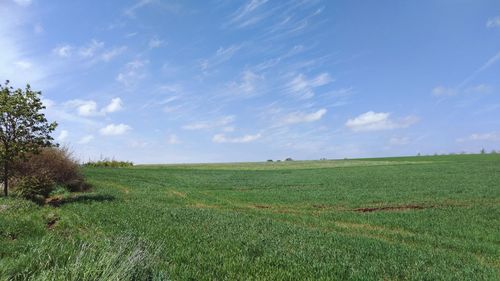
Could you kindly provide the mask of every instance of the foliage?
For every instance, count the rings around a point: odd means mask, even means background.
[[[86,163],[83,164],[84,167],[98,167],[115,168],[128,167],[132,167],[134,163],[126,161],[122,161],[103,159],[105,160],[94,161],[90,161]]]
[[[26,280],[74,279],[73,274],[80,274],[82,280],[106,279],[112,273],[120,274],[128,260],[138,251],[152,257],[130,265],[133,274],[117,275],[122,280],[144,279],[197,280],[500,280],[498,243],[500,207],[500,155],[480,155],[426,156],[378,159],[307,161],[196,165],[140,165],[124,169],[84,168],[84,173],[94,188],[92,193],[76,194],[58,207],[41,207],[11,198],[0,198],[0,223],[0,280]],[[390,209],[367,212],[356,211],[363,208],[403,207],[408,205],[422,208]]]
[[[13,163],[14,177],[20,177],[44,175],[49,177],[55,184],[66,187],[71,192],[89,190],[89,186],[85,181],[79,164],[76,159],[73,158],[68,148],[64,147],[47,147],[42,149],[37,153],[28,153],[24,159],[17,158]]]
[[[9,85],[9,81],[6,81],[5,85],[0,85],[0,162],[4,186],[4,195],[8,195],[8,181],[11,174],[10,166],[16,157],[23,157],[28,153],[36,153],[40,147],[51,145],[53,138],[49,135],[56,129],[57,123],[49,123],[41,111],[45,108],[40,98],[41,92],[32,91],[28,84],[24,91],[21,89],[15,89]]]
[[[35,175],[22,176],[15,179],[16,193],[20,196],[24,198],[35,202],[39,204],[43,204],[46,197],[55,189],[55,185],[53,180],[51,178],[49,174],[39,173]]]

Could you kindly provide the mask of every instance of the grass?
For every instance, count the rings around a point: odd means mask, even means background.
[[[43,207],[14,198],[0,199],[0,280],[250,280],[500,280],[500,155],[457,155],[452,156],[418,157],[329,161],[303,161],[263,163],[134,166],[129,168],[85,168],[85,175],[95,187],[94,192],[61,196],[54,199],[55,204]]]

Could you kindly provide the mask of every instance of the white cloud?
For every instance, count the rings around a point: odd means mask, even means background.
[[[492,87],[490,85],[482,84],[477,84],[479,85],[469,87],[464,89],[452,88],[442,86],[438,86],[436,87],[432,90],[432,94],[437,97],[449,97],[458,95],[463,94],[484,94],[489,93],[492,91]]]
[[[58,136],[56,137],[56,141],[61,142],[65,141],[68,138],[69,134],[67,130],[62,130]]]
[[[78,115],[86,117],[99,116],[106,115],[104,114],[116,112],[123,108],[121,98],[113,98],[109,104],[100,110],[99,110],[98,106],[96,102],[92,100],[82,100],[78,99],[69,101],[64,104],[67,107],[72,108],[76,108]]]
[[[15,3],[21,6],[26,7],[31,5],[32,4],[32,0],[13,0]]]
[[[31,68],[32,66],[33,65],[29,62],[24,60],[20,60],[20,61],[15,62],[15,65],[19,68],[23,70],[27,70]]]
[[[105,113],[111,113],[119,111],[123,109],[122,102],[122,101],[119,97],[117,98],[113,98],[109,104],[102,110]]]
[[[461,88],[468,84],[468,83],[474,79],[477,75],[486,70],[495,64],[500,60],[500,51],[498,52],[487,60],[481,67],[474,71],[474,72],[461,82],[457,88]]]
[[[155,37],[151,39],[148,44],[151,49],[157,48],[161,47],[164,43],[165,42],[156,37]]]
[[[473,141],[500,141],[500,133],[492,132],[488,132],[490,133],[475,133],[470,135],[469,137],[457,139],[458,142]]]
[[[234,116],[226,116],[214,121],[209,121],[197,122],[186,125],[182,127],[185,130],[202,130],[211,129],[219,127],[224,127],[228,125],[234,121]]]
[[[80,56],[84,57],[85,58],[89,58],[94,56],[96,52],[104,46],[104,42],[95,40],[96,39],[92,39],[90,43],[86,46],[80,48],[79,52]]]
[[[66,58],[70,57],[72,54],[74,47],[68,44],[63,44],[65,45],[61,45],[53,49],[53,53],[59,56],[59,57]]]
[[[177,136],[174,134],[170,134],[167,138],[167,143],[172,145],[176,144],[180,144],[181,143]]]
[[[94,138],[94,136],[92,135],[87,135],[85,136],[78,141],[78,144],[87,144],[91,142]]]
[[[261,83],[264,79],[262,76],[258,75],[251,71],[247,70],[248,71],[244,71],[241,75],[241,80],[237,82],[233,82],[229,83],[228,87],[231,94],[242,94],[248,96],[254,94]]]
[[[124,68],[117,76],[116,80],[124,85],[128,87],[132,87],[138,84],[139,81],[143,79],[146,75],[145,74],[145,67],[150,61],[137,59],[126,64]]]
[[[499,16],[492,18],[488,19],[487,24],[486,22],[486,27],[491,28],[500,27],[500,16]]]
[[[390,119],[390,113],[383,113],[385,112],[378,113],[370,111],[357,116],[356,118],[350,119],[344,125],[355,132],[369,131],[390,130],[400,128],[405,128],[410,126],[417,122],[418,118],[414,116],[408,116],[400,120],[396,121]]]
[[[100,129],[100,133],[103,135],[108,136],[113,136],[125,134],[128,131],[132,129],[131,127],[125,124],[110,124],[105,127]]]
[[[300,98],[306,99],[314,97],[314,88],[323,86],[328,84],[334,81],[328,73],[323,73],[309,80],[304,74],[300,74],[294,77],[289,83],[287,89],[290,93]]]
[[[111,60],[115,57],[123,53],[127,50],[127,48],[126,46],[123,46],[119,47],[115,47],[101,54],[101,59],[106,62],[110,61]]]
[[[321,119],[327,112],[327,110],[325,109],[319,109],[318,111],[310,113],[296,112],[291,113],[286,116],[285,117],[282,122],[284,124],[291,124],[304,123],[317,121]]]
[[[480,84],[466,89],[463,91],[468,94],[487,94],[491,92],[492,92],[493,88],[489,85],[484,84]]]
[[[247,143],[252,142],[260,138],[262,134],[249,135],[245,135],[241,137],[235,137],[233,138],[227,137],[223,134],[217,134],[213,136],[212,141],[216,143]]]
[[[135,17],[135,11],[150,4],[154,1],[152,0],[138,0],[135,4],[127,8],[124,12],[125,15],[132,18]]]
[[[200,67],[203,72],[205,72],[210,68],[217,66],[229,60],[235,55],[237,51],[241,49],[242,45],[232,45],[230,46],[225,48],[221,47],[217,50],[215,56],[214,54],[211,58],[205,59],[200,61]]]
[[[255,24],[263,18],[261,16],[257,15],[252,16],[255,11],[269,1],[267,0],[249,0],[246,4],[241,7],[231,16],[230,23],[239,25],[237,27],[244,27]]]
[[[65,103],[65,106],[72,108],[76,108],[77,112],[78,115],[87,117],[99,115],[99,112],[97,108],[97,104],[95,101],[91,100],[81,100],[77,99],[75,100],[71,100]]]
[[[442,86],[438,86],[432,89],[432,94],[435,96],[440,97],[449,96],[453,96],[457,94],[457,90],[455,89]]]

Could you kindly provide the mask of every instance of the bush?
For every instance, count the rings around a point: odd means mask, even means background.
[[[54,182],[49,175],[45,174],[37,174],[39,175],[26,176],[22,176],[15,179],[15,189],[17,194],[22,197],[30,200],[40,204],[44,203],[45,199],[55,188]]]
[[[13,166],[14,173],[13,188],[20,189],[20,183],[26,184],[30,182],[34,184],[37,183],[43,186],[51,181],[54,190],[56,184],[64,187],[71,191],[83,191],[89,189],[90,186],[85,182],[78,163],[72,156],[67,148],[61,148],[51,147],[44,148],[37,154],[30,154],[24,159],[18,159]],[[33,192],[41,192],[40,188],[34,185]],[[47,197],[48,193],[44,192],[40,195]],[[23,186],[24,190],[29,186]]]

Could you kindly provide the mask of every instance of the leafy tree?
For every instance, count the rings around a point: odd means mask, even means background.
[[[27,153],[37,153],[40,148],[52,145],[53,138],[49,135],[56,129],[57,123],[49,123],[41,111],[45,108],[40,98],[41,92],[33,91],[28,83],[24,91],[21,89],[14,89],[7,80],[5,85],[0,85],[0,164],[4,187],[4,195],[8,196],[9,177],[11,176],[11,167],[15,158],[18,157],[24,158]]]

